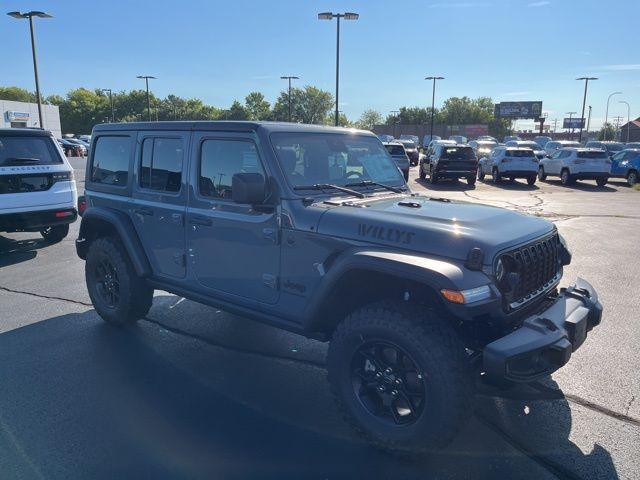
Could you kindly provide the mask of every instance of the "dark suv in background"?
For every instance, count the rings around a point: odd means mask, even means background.
[[[396,142],[401,143],[404,147],[406,154],[409,159],[411,166],[418,165],[419,159],[419,152],[417,144],[413,140],[409,139],[401,139],[393,141]]]
[[[435,184],[442,179],[453,179],[466,178],[468,185],[475,185],[478,166],[478,159],[475,152],[471,146],[459,144],[438,144],[433,147],[433,153],[429,156],[420,164],[419,177],[424,180],[428,175],[431,182]]]

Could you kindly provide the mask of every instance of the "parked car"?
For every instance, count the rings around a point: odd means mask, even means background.
[[[50,132],[38,129],[28,129],[10,128],[0,130],[0,232],[39,232],[47,243],[60,242],[69,233],[69,224],[75,221],[77,217],[76,203],[77,199],[76,185],[71,166]]]
[[[412,142],[416,147],[419,143],[419,138],[417,135],[401,134],[399,138],[399,140],[408,140]]]
[[[91,135],[81,135],[77,137],[78,139],[90,144],[91,140]]]
[[[546,153],[547,157],[551,157],[554,153],[560,149],[574,147],[578,148],[583,146],[579,142],[571,141],[562,140],[558,141],[551,141],[546,144],[544,149]]]
[[[81,156],[87,156],[89,148],[89,144],[78,139],[74,138],[65,138],[66,141],[77,145],[81,147]]]
[[[640,149],[640,142],[630,142],[626,144],[625,148],[628,149]]]
[[[457,143],[455,144],[466,144],[468,141],[467,137],[460,135],[454,135],[449,137],[449,139]]]
[[[487,135],[482,135],[478,137],[477,136],[476,140],[481,141],[489,141],[493,142],[497,144],[498,142],[498,140],[494,137]]]
[[[545,150],[537,143],[534,141],[530,141],[522,140],[518,141],[513,139],[505,144],[507,147],[511,147],[528,148],[532,150],[537,158],[540,159],[545,158],[546,154]]]
[[[477,157],[473,149],[467,145],[441,143],[441,140],[432,147],[433,153],[424,160],[420,166],[419,171],[419,175],[420,179],[424,179],[428,176],[431,183],[435,184],[442,179],[453,179],[466,178],[468,185],[474,185],[476,181],[478,162]]]
[[[362,437],[379,448],[418,454],[445,446],[474,414],[475,383],[530,383],[547,377],[567,363],[601,321],[602,309],[596,290],[582,279],[572,286],[562,282],[563,268],[571,263],[571,253],[555,225],[547,220],[496,207],[412,194],[378,139],[368,132],[310,125],[252,122],[134,122],[126,124],[102,124],[94,127],[85,189],[87,203],[76,243],[77,254],[84,262],[87,291],[97,315],[114,326],[130,325],[148,315],[156,288],[327,343],[327,377],[340,411]],[[116,333],[121,342],[139,344],[139,329],[122,329]],[[249,325],[239,319],[235,326],[240,336]],[[267,368],[250,373],[255,376],[267,375]],[[130,375],[131,382],[146,380],[139,375]],[[67,336],[75,326],[69,322]]]
[[[562,184],[566,186],[575,183],[576,180],[582,180],[587,179],[596,180],[597,185],[602,187],[607,183],[611,170],[611,161],[606,151],[601,149],[581,148],[570,147],[557,150],[550,158],[546,157],[540,161],[538,175],[538,179],[542,181],[546,180],[548,176],[559,176]]]
[[[498,146],[498,143],[492,140],[474,140],[469,142],[468,145],[472,147],[478,158],[489,155],[494,148]]]
[[[624,143],[620,142],[610,141],[588,141],[585,146],[587,148],[591,148],[605,150],[610,158],[616,153],[627,148]]]
[[[58,143],[63,150],[65,156],[72,157],[78,157],[82,156],[84,149],[82,146],[73,142],[69,141],[69,139],[57,139]]]
[[[422,143],[423,148],[427,148],[433,140],[441,140],[441,137],[434,134],[432,138],[431,135],[424,135]]]
[[[611,173],[611,177],[618,178],[625,178],[630,186],[632,186],[638,183],[639,179],[638,175],[640,171],[640,147],[626,149],[615,154],[612,158]]]
[[[548,142],[552,141],[552,138],[548,136],[536,136],[535,138],[534,136],[534,141],[543,149]]]
[[[400,143],[404,146],[405,152],[409,159],[412,166],[418,165],[419,161],[419,152],[416,144],[412,140],[406,139],[400,139],[395,142]]]
[[[383,144],[391,157],[395,162],[398,167],[403,174],[405,181],[408,180],[409,175],[410,161],[403,144],[398,142],[385,142]]]
[[[507,144],[508,142],[513,141],[517,141],[522,140],[519,136],[515,135],[511,135],[509,136],[505,136],[503,140],[503,143]]]
[[[509,178],[512,182],[517,178],[525,178],[530,186],[535,185],[539,161],[536,154],[530,147],[508,146],[494,148],[489,155],[480,159],[478,167],[478,179],[483,181],[486,175],[491,175],[494,183],[499,183],[504,178]]]
[[[391,135],[381,134],[376,136],[383,142],[392,142],[396,139]]]

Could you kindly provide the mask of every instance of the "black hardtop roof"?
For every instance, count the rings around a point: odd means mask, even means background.
[[[38,128],[0,128],[0,135],[5,136],[43,136],[52,137],[52,132]]]
[[[264,130],[268,133],[275,132],[294,132],[301,133],[306,132],[347,134],[351,133],[375,136],[372,132],[363,130],[323,125],[316,125],[282,122],[242,121],[160,121],[157,122],[104,123],[94,126],[93,133],[117,131],[132,131],[177,130],[187,131],[196,130],[207,130],[249,132],[260,130]]]

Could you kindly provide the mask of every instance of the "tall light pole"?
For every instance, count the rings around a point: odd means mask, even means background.
[[[29,21],[31,42],[35,81],[38,110],[40,128],[44,128],[42,109],[42,101],[40,92],[39,81],[36,52],[33,17],[48,18],[52,18],[52,15],[39,11],[31,11],[23,13],[17,11],[9,12],[6,14],[17,19],[28,19]]]
[[[618,91],[610,94],[607,99],[606,109],[605,116],[605,121],[603,126],[604,130],[604,139],[606,142],[607,138],[607,131],[606,126],[608,122],[608,112],[609,104],[611,97],[615,95],[621,94],[623,93]]]
[[[280,78],[284,80],[288,80],[288,122],[291,122],[291,80],[296,80],[300,78],[296,76],[281,76]]]
[[[148,114],[148,120],[152,122],[151,113],[151,108],[149,90],[149,79],[156,79],[156,77],[152,76],[144,76],[140,75],[142,76],[137,76],[138,79],[143,79],[145,80],[146,88],[147,106]]]
[[[394,117],[393,126],[393,134],[394,140],[396,137],[396,125],[398,122],[398,116],[399,112],[398,110],[394,110],[390,112],[393,116]]]
[[[108,89],[104,88],[105,89],[100,89],[101,92],[108,92],[110,102],[111,116],[111,120],[114,124],[115,122],[114,105],[113,100],[112,89]]]
[[[592,107],[590,104],[588,107],[588,117],[587,121],[585,134],[588,136],[590,125],[592,111]]]
[[[340,35],[340,19],[343,18],[346,20],[356,20],[359,18],[359,14],[351,12],[346,12],[342,14],[338,13],[335,14],[331,12],[318,13],[318,20],[331,20],[336,17],[337,23],[336,58],[336,76],[335,109],[335,125],[339,126],[339,57]]]
[[[585,84],[583,100],[581,118],[580,128],[579,135],[579,142],[581,142],[582,137],[582,133],[584,125],[584,118],[586,101],[588,84],[590,80],[591,81],[598,80],[598,77],[580,77],[575,80],[580,81],[584,80]]]
[[[433,135],[434,121],[435,96],[436,82],[438,80],[442,80],[446,77],[436,76],[425,77],[425,80],[433,80],[432,99],[431,111],[430,132],[430,143],[433,139]]]
[[[627,128],[626,143],[630,142],[629,141],[629,137],[630,117],[630,105],[628,102],[624,101],[619,101],[619,103],[625,104],[627,107],[627,113],[628,111],[627,118]]]
[[[577,113],[578,112],[567,112],[565,113],[569,115],[569,119],[570,129],[569,127],[570,133],[570,140],[573,140],[573,130],[571,122],[573,115]]]

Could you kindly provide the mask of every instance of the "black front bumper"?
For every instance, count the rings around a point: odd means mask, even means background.
[[[530,382],[555,371],[567,363],[572,353],[580,347],[591,329],[601,323],[602,309],[595,289],[587,282],[579,278],[574,286],[562,289],[554,303],[547,309],[524,320],[522,326],[515,331],[486,345],[483,351],[483,367],[487,380],[492,381]]]
[[[0,215],[0,231],[5,232],[16,232],[20,231],[29,232],[39,231],[48,227],[69,224],[74,222],[77,218],[77,212],[75,208],[61,208],[63,209],[29,212],[25,212]]]

